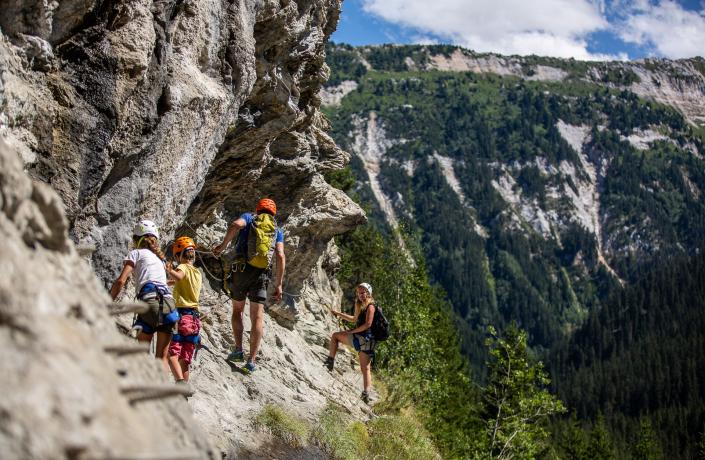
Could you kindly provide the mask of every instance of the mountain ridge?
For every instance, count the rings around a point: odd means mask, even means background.
[[[562,334],[559,330],[573,329],[598,302],[607,285],[628,282],[639,260],[668,247],[676,251],[694,251],[697,231],[704,211],[698,200],[702,188],[703,130],[697,123],[700,112],[689,102],[705,100],[705,76],[696,67],[702,60],[589,63],[549,58],[480,55],[454,47],[433,45],[362,47],[328,44],[332,79],[322,96],[336,142],[354,154],[352,166],[362,183],[357,190],[373,207],[371,218],[384,227],[395,221],[422,232],[431,276],[448,292],[457,312],[477,327],[499,316],[508,320],[514,310],[530,327],[534,345],[546,346]],[[505,287],[534,293],[532,303],[553,305],[564,319],[547,329],[509,303]],[[435,63],[454,55],[470,59],[493,59],[496,67],[463,67],[461,71],[440,71]],[[435,227],[434,218],[444,213],[457,216],[458,224],[474,230],[449,237]],[[531,67],[546,64],[563,71],[558,81],[556,72],[543,70],[546,79],[533,78]],[[661,90],[653,92],[655,76],[662,76]],[[651,99],[629,89],[652,93]],[[464,250],[443,242],[450,238]],[[550,308],[541,315],[556,316]],[[379,146],[372,155],[369,144]],[[372,169],[367,158],[376,158]],[[450,216],[442,222],[452,226]],[[558,288],[548,288],[558,279]],[[470,259],[489,263],[462,262]],[[372,119],[376,129],[368,129]]]

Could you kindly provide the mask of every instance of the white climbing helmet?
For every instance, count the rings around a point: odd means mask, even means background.
[[[138,236],[153,235],[157,238],[159,238],[159,234],[157,225],[153,221],[149,220],[140,220],[134,228],[133,233],[134,236]]]
[[[372,287],[370,284],[366,283],[361,283],[357,286],[360,287],[362,287],[366,289],[371,296],[372,293]]]

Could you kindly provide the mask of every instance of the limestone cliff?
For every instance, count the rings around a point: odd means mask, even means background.
[[[77,424],[9,418],[2,443],[13,456],[51,457],[62,448],[70,458],[85,450],[91,457],[149,452],[161,424],[166,431],[180,422],[175,412],[190,418],[189,407],[177,400],[153,411],[154,420],[137,421],[138,413],[128,410],[115,421],[102,412],[112,397],[90,397],[91,413],[80,409],[96,384],[118,395],[117,365],[91,370],[105,342],[121,340],[103,306],[107,300],[103,288],[119,271],[134,222],[141,218],[155,219],[167,241],[179,230],[198,234],[200,244],[209,244],[221,237],[226,222],[254,205],[261,195],[273,196],[280,210],[278,218],[286,233],[287,271],[284,302],[271,308],[279,323],[268,318],[260,370],[246,382],[221,359],[231,342],[228,301],[210,289],[204,294],[206,351],[202,351],[195,366],[193,385],[198,391],[190,401],[197,423],[209,436],[199,437],[200,428],[183,435],[183,443],[202,455],[208,450],[229,455],[266,455],[274,446],[252,428],[251,419],[264,402],[278,402],[310,420],[333,398],[362,418],[365,409],[354,399],[358,376],[351,366],[331,376],[319,366],[326,338],[333,327],[325,306],[339,306],[341,294],[333,275],[339,262],[332,237],[364,221],[363,211],[322,179],[324,171],[343,166],[349,159],[326,134],[327,122],[319,111],[319,89],[327,77],[324,44],[337,25],[340,0],[227,1],[223,0],[22,2],[0,0],[0,135],[4,140],[2,161],[13,165],[10,174],[25,185],[24,201],[37,203],[33,224],[16,219],[4,195],[14,192],[14,182],[2,180],[5,218],[12,222],[2,232],[19,233],[4,282],[1,330],[5,343],[18,340],[31,351],[17,359],[45,361],[43,350],[65,349],[64,368],[52,375],[21,374],[16,381],[3,380],[2,389],[33,386],[38,376],[55,385],[48,392],[62,404],[58,413]],[[144,356],[139,371],[126,373],[147,381],[168,379]],[[32,411],[32,403],[21,393],[2,408],[14,414]],[[96,246],[90,261],[98,282],[76,253],[74,242],[84,247]],[[50,269],[41,278],[56,291],[33,288],[34,269],[47,264]],[[44,344],[44,330],[68,322],[54,344]],[[16,329],[13,311],[27,311],[27,325]],[[75,374],[85,374],[74,392],[58,391],[71,384]],[[23,230],[48,234],[49,244],[37,236],[21,237]],[[31,293],[30,297],[10,292],[13,283]],[[70,444],[64,430],[71,430],[81,442]],[[47,425],[47,436],[32,429]],[[52,195],[41,183],[49,184],[59,196]],[[40,319],[48,310],[54,322]],[[34,184],[21,172],[22,168],[35,180]],[[130,318],[118,318],[123,326]]]
[[[68,223],[59,197],[46,184],[34,182],[22,171],[22,163],[18,155],[0,139],[0,228],[4,237],[3,263],[0,267],[0,342],[6,355],[0,367],[2,373],[1,386],[4,396],[0,402],[0,450],[5,458],[170,458],[182,455],[192,458],[204,458],[211,449],[182,397],[159,398],[160,394],[173,386],[150,358],[116,329],[107,307],[109,299],[88,265],[78,254],[68,235]],[[154,438],[174,440],[166,446],[155,445]]]

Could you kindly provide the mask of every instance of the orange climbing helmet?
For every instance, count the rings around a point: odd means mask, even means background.
[[[256,208],[256,212],[258,213],[263,210],[268,211],[273,215],[276,215],[277,210],[275,202],[271,199],[267,198],[262,198],[258,203]]]
[[[182,253],[185,249],[191,248],[195,249],[196,246],[192,238],[186,236],[182,236],[177,238],[174,243],[172,249],[172,253],[175,255]]]

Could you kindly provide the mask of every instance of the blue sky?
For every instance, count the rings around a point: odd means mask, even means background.
[[[504,54],[534,54],[581,59],[636,59],[646,57],[668,57],[673,58],[705,56],[705,0],[466,0],[344,0],[340,23],[331,40],[354,45],[428,43],[451,43],[482,52],[496,52]]]

